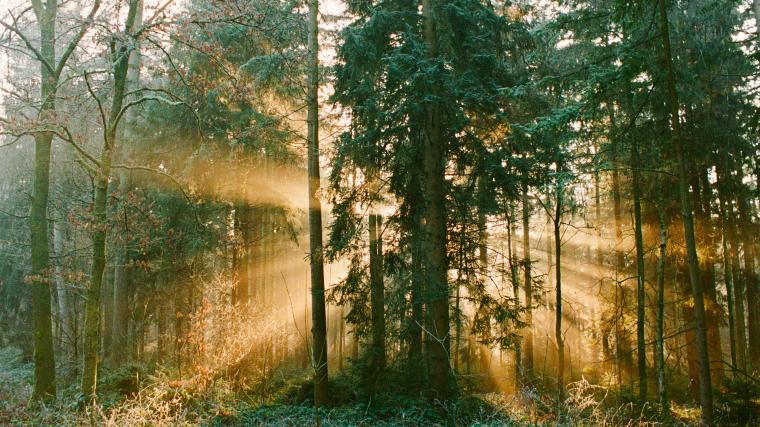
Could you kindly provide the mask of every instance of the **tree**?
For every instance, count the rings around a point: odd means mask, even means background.
[[[672,142],[675,147],[679,192],[685,242],[688,261],[689,276],[694,302],[694,307],[699,365],[700,393],[700,401],[702,408],[702,422],[707,425],[712,425],[713,417],[712,387],[707,344],[707,338],[703,292],[701,283],[694,231],[693,216],[687,181],[685,154],[680,127],[678,95],[676,91],[675,80],[675,73],[673,69],[667,10],[664,0],[658,0],[664,60],[667,79],[668,105],[670,109],[671,131]]]
[[[319,141],[318,94],[319,82],[318,0],[309,0],[308,40],[307,129],[308,192],[309,196],[309,230],[312,304],[312,332],[313,336],[312,359],[314,370],[314,406],[325,406],[329,401],[328,384],[327,343],[322,232],[322,209],[318,194],[320,187]]]
[[[49,197],[51,145],[55,133],[49,128],[55,126],[56,96],[60,80],[67,63],[91,25],[100,5],[100,0],[95,0],[90,11],[59,57],[56,53],[57,25],[59,6],[58,0],[37,0],[32,2],[32,7],[40,32],[40,43],[39,48],[33,45],[30,39],[24,34],[16,17],[11,25],[3,21],[2,25],[20,38],[30,53],[40,64],[40,104],[37,129],[31,130],[35,140],[35,167],[30,218],[32,261],[31,271],[35,354],[35,375],[33,400],[44,400],[55,396],[55,364],[52,333],[49,271],[50,265],[47,209]]]

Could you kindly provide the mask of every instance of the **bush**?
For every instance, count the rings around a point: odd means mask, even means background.
[[[716,399],[717,421],[723,425],[738,425],[736,426],[756,425],[760,424],[760,383],[759,381],[745,375],[739,374],[732,378],[727,376],[724,382],[724,391],[715,393]]]

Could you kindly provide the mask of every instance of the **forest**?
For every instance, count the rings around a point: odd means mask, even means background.
[[[760,0],[3,0],[0,5],[0,425],[429,426],[564,425],[760,426],[760,24]]]

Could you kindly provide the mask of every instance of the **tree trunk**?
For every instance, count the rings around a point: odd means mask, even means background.
[[[411,305],[412,312],[410,330],[410,338],[409,357],[413,366],[418,364],[421,360],[422,350],[422,325],[424,321],[423,316],[422,278],[424,275],[422,257],[422,225],[419,217],[415,216],[414,221],[414,226],[411,231],[412,247],[412,272],[411,282],[412,287],[411,292]]]
[[[520,286],[519,279],[519,268],[515,259],[516,255],[516,236],[515,213],[514,206],[510,204],[508,216],[508,243],[509,247],[508,252],[508,258],[512,287],[513,298],[519,303],[519,290]],[[519,390],[523,372],[522,361],[522,348],[518,341],[515,345],[515,391]]]
[[[561,235],[560,233],[563,201],[563,187],[562,178],[558,176],[556,187],[556,202],[553,222],[555,261],[555,277],[556,281],[555,286],[555,338],[557,346],[557,355],[558,373],[557,377],[558,385],[558,408],[562,401],[564,385],[564,342],[562,332],[562,291],[561,268]],[[557,171],[563,171],[559,162],[557,162]]]
[[[621,313],[625,311],[626,297],[626,292],[624,281],[626,267],[625,254],[623,247],[623,227],[621,187],[619,169],[618,141],[615,141],[612,149],[613,153],[612,187],[613,199],[613,209],[615,236],[615,290],[616,294],[615,303],[615,311]],[[620,328],[620,316],[616,316],[615,323],[615,356],[618,368],[618,384],[622,385],[624,376],[629,378],[632,374],[632,352],[630,346],[630,338],[624,328]],[[615,128],[614,113],[610,113],[610,118],[613,128]]]
[[[720,327],[723,316],[723,308],[717,303],[716,270],[717,255],[716,250],[720,244],[715,239],[716,231],[713,223],[711,209],[712,194],[711,185],[709,181],[707,168],[701,165],[693,165],[693,173],[692,177],[694,216],[696,221],[695,228],[696,246],[705,255],[701,259],[700,275],[705,303],[705,318],[707,334],[708,352],[710,363],[712,381],[720,384],[723,372],[723,357],[720,332]]]
[[[713,425],[713,409],[712,386],[708,350],[703,291],[700,279],[699,262],[696,249],[692,211],[687,179],[685,158],[686,154],[682,139],[679,115],[679,104],[672,61],[669,33],[669,25],[665,0],[658,0],[665,66],[667,74],[668,100],[672,130],[672,139],[675,149],[678,172],[679,194],[681,203],[682,217],[689,272],[689,279],[694,300],[694,310],[699,366],[700,388],[700,400],[702,408],[702,422],[707,425]]]
[[[382,236],[381,232],[382,222],[382,217],[377,214],[369,214],[369,221],[370,278],[371,286],[370,298],[371,306],[372,334],[372,365],[373,375],[376,375],[385,368],[385,358],[386,354],[385,343],[385,333],[384,290],[382,242]]]
[[[96,391],[97,375],[100,341],[100,307],[101,289],[106,261],[107,213],[108,190],[113,154],[117,141],[117,129],[124,100],[129,62],[130,47],[124,43],[113,55],[113,87],[112,100],[107,122],[102,125],[105,127],[103,147],[100,158],[100,162],[95,179],[95,195],[93,205],[94,230],[92,239],[93,243],[93,257],[89,287],[86,292],[85,311],[85,325],[83,349],[83,368],[81,382],[81,392],[87,400],[94,398]],[[139,0],[130,0],[125,28],[128,32],[132,30]]]
[[[745,317],[745,284],[746,278],[741,273],[741,269],[738,255],[739,241],[737,229],[737,217],[733,207],[729,207],[728,220],[728,234],[730,241],[730,246],[729,253],[734,275],[734,297],[735,317],[737,340],[737,356],[740,369],[746,369],[748,357],[747,352],[747,333]]]
[[[49,132],[39,132],[34,135],[35,143],[35,153],[34,176],[30,216],[31,248],[32,304],[34,340],[34,384],[32,400],[47,400],[56,396],[55,376],[55,365],[51,313],[51,298],[49,274],[50,262],[49,256],[50,248],[47,213],[50,179],[51,146],[53,134]],[[35,10],[40,30],[40,53],[48,64],[55,64],[55,22],[57,13],[57,2],[53,2],[40,11]],[[41,90],[40,97],[42,104],[39,114],[41,118],[48,118],[55,115],[55,98],[58,78],[41,62]]]
[[[428,315],[431,327],[426,334],[430,343],[428,348],[430,361],[431,385],[439,399],[445,400],[450,396],[449,383],[450,368],[449,361],[450,345],[449,328],[449,292],[447,280],[447,260],[446,247],[447,241],[445,195],[445,165],[446,145],[442,133],[441,115],[438,104],[427,104],[424,132],[424,148],[423,161],[424,169],[425,229],[424,250],[427,285]],[[424,38],[429,59],[434,60],[438,58],[438,51],[436,29],[436,13],[434,9],[434,0],[423,0],[422,7],[424,26]]]
[[[307,116],[309,216],[310,257],[312,308],[312,329],[313,337],[312,362],[314,369],[314,404],[318,407],[327,405],[329,401],[328,384],[327,337],[326,326],[324,272],[322,235],[322,208],[318,196],[320,185],[319,144],[318,133],[319,122],[318,95],[319,80],[318,37],[318,0],[308,0],[308,63]]]
[[[113,366],[119,366],[125,362],[128,354],[129,317],[129,301],[131,296],[132,284],[130,278],[128,243],[127,239],[123,239],[123,244],[114,248],[115,253],[113,295],[113,311],[111,317],[105,317],[105,321],[110,323],[112,331],[110,361]],[[141,54],[138,40],[134,40],[136,47],[129,52],[129,61],[126,79],[126,92],[135,91],[139,85]],[[126,197],[132,189],[132,171],[123,168],[119,173],[119,193],[121,197]],[[139,0],[135,12],[133,29],[142,24],[143,0]],[[126,141],[122,149],[122,154],[125,159],[130,158],[136,141]],[[128,132],[134,124],[134,114],[128,111],[126,115],[127,132],[122,133],[127,140]]]
[[[523,370],[528,379],[532,377],[534,366],[533,343],[533,335],[532,306],[533,302],[532,298],[533,294],[532,283],[532,265],[530,243],[530,202],[528,192],[527,176],[522,184],[522,215],[523,243],[524,292],[525,294],[525,321],[526,325],[525,332],[524,365]]]
[[[657,269],[657,296],[656,335],[656,340],[655,357],[657,370],[658,392],[659,401],[661,405],[664,414],[669,414],[669,401],[667,395],[667,386],[665,378],[665,372],[666,368],[664,351],[665,347],[664,336],[665,294],[665,266],[667,250],[667,224],[665,218],[665,209],[661,202],[658,206],[659,232],[659,255]]]
[[[745,287],[748,317],[747,330],[747,334],[749,354],[749,359],[755,369],[760,368],[760,316],[756,315],[760,312],[760,280],[755,264],[755,260],[757,255],[756,248],[756,241],[751,233],[744,232],[742,245],[743,251]],[[752,226],[749,204],[745,198],[741,196],[737,198],[740,217],[745,230],[750,230]],[[739,175],[736,181],[741,182],[741,175]]]
[[[101,168],[96,183],[93,213],[95,230],[93,234],[93,257],[89,287],[86,291],[83,358],[83,366],[81,382],[81,393],[88,399],[93,399],[96,392],[99,347],[100,345],[100,296],[106,260],[106,208],[107,202],[109,167],[111,152],[111,148],[107,146],[101,157],[101,163],[106,166]]]
[[[644,254],[641,211],[640,167],[638,141],[634,137],[631,144],[632,156],[633,178],[632,187],[634,210],[635,243],[636,249],[637,279],[637,345],[638,361],[639,383],[639,400],[642,404],[646,401],[647,395],[647,377],[646,354],[645,325],[646,300],[645,277]]]

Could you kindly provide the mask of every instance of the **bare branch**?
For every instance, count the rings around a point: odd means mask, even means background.
[[[4,21],[0,21],[0,25],[19,36],[19,37],[24,43],[28,49],[32,52],[34,57],[50,72],[54,74],[55,72],[53,66],[32,43],[20,29],[18,29],[18,21],[16,16],[9,12],[10,15],[13,20],[13,25],[8,24]]]
[[[70,42],[61,57],[54,72],[54,76],[56,80],[59,78],[66,63],[89,28],[92,23],[101,3],[101,0],[96,0],[92,8],[80,30]]]

